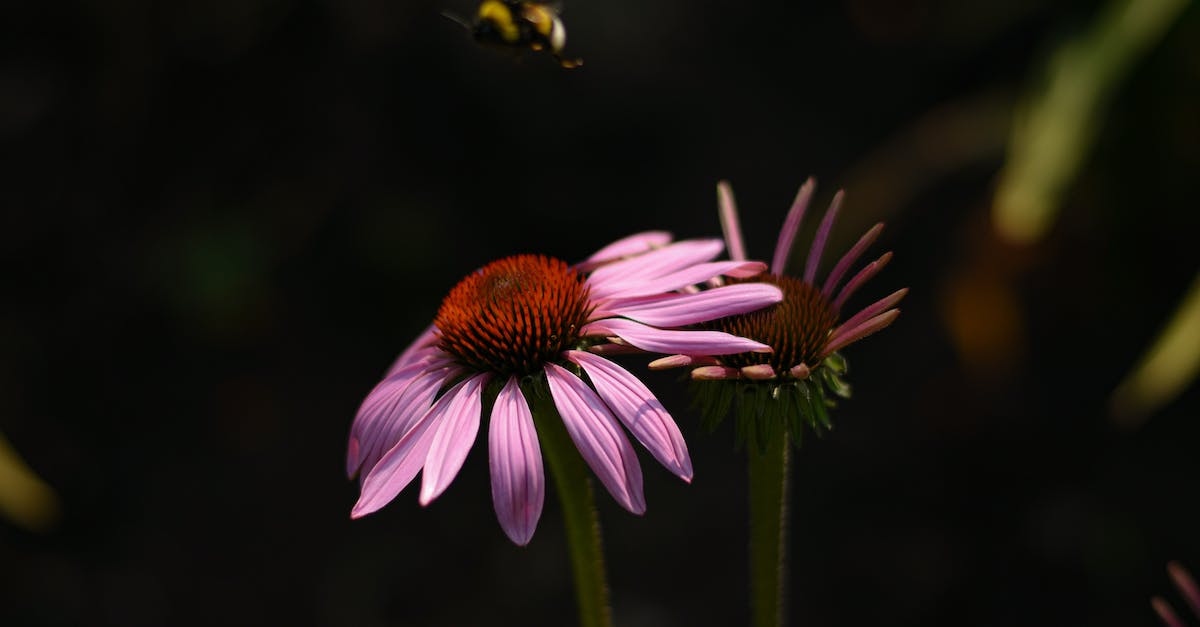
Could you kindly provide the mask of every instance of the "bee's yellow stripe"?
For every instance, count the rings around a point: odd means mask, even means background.
[[[512,14],[508,7],[498,0],[486,0],[479,5],[478,20],[492,23],[506,42],[515,43],[519,40],[519,31]]]

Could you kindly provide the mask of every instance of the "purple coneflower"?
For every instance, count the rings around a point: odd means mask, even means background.
[[[646,232],[615,242],[575,267],[542,255],[519,255],[495,261],[470,274],[448,293],[433,323],[395,362],[385,379],[366,397],[354,420],[348,446],[347,473],[361,475],[361,492],[351,517],[365,516],[388,504],[423,469],[419,503],[428,505],[452,483],[477,435],[482,414],[490,408],[488,443],[493,502],[502,529],[516,545],[529,543],[544,505],[544,475],[536,423],[537,398],[549,397],[573,443],[602,484],[623,507],[636,514],[645,512],[641,468],[621,424],[663,465],[687,482],[693,473],[687,448],[676,424],[653,394],[634,376],[602,355],[636,351],[722,355],[771,350],[767,345],[716,330],[678,329],[718,318],[745,313],[781,301],[780,290],[761,283],[738,284],[697,293],[680,293],[684,287],[718,278],[746,279],[767,269],[764,263],[744,260],[713,262],[723,248],[720,239],[671,242],[667,232]]]
[[[722,419],[736,396],[739,403],[739,416],[781,413],[785,419],[798,413],[790,409],[795,406],[814,429],[828,428],[826,388],[835,395],[849,397],[849,386],[842,381],[846,361],[836,352],[890,325],[900,313],[895,306],[909,290],[899,290],[844,319],[842,311],[849,298],[888,263],[892,256],[889,251],[851,275],[850,271],[879,236],[884,226],[877,223],[844,254],[821,283],[817,277],[823,251],[842,203],[843,193],[839,190],[819,226],[801,277],[783,274],[797,233],[816,186],[811,177],[800,189],[784,223],[768,273],[751,278],[734,277],[731,284],[767,283],[781,288],[785,298],[775,306],[705,322],[702,327],[757,340],[773,348],[772,352],[745,352],[723,355],[683,352],[651,362],[650,368],[692,367],[692,378],[701,381],[736,381],[746,385],[737,390],[728,387],[701,393],[701,403],[710,425]],[[734,197],[727,181],[717,185],[721,221],[731,258],[737,262],[746,259]],[[799,436],[798,422],[788,420],[794,438]]]

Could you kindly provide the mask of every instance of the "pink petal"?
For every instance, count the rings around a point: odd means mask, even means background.
[[[675,243],[638,256],[609,264],[599,268],[590,275],[587,280],[593,298],[601,298],[611,295],[613,291],[610,286],[618,288],[627,287],[632,279],[647,280],[661,277],[696,264],[709,261],[719,255],[724,246],[720,240],[692,240]]]
[[[1151,600],[1151,605],[1155,612],[1166,627],[1187,627],[1186,623],[1182,621],[1169,604],[1162,598],[1158,596],[1154,596]]]
[[[820,225],[816,234],[806,262],[804,277],[804,281],[810,284],[815,284],[814,281],[823,251],[841,206],[844,195],[840,189],[835,195]]]
[[[786,218],[779,235],[770,270],[772,274],[779,275],[783,274],[792,248],[795,237],[813,193],[815,182],[813,178],[809,178],[801,187]]]
[[[748,339],[714,331],[688,331],[656,329],[633,321],[616,318],[610,318],[584,325],[582,335],[593,335],[616,336],[630,344],[647,351],[670,354],[705,355],[722,355],[746,352],[771,352],[771,348],[764,344]]]
[[[1184,598],[1197,617],[1200,617],[1200,588],[1187,570],[1177,562],[1173,561],[1168,564],[1167,569],[1170,577],[1175,586]]]
[[[838,335],[837,339],[831,339],[821,355],[822,359],[828,355],[887,327],[897,318],[901,311],[897,309],[892,309],[866,321],[853,328],[847,329]]]
[[[831,298],[842,278],[849,269],[876,240],[884,228],[883,223],[878,223],[861,237],[856,243],[839,261],[826,279],[822,291],[826,298]]]
[[[694,474],[685,442],[675,422],[659,401],[640,380],[616,364],[606,359],[581,351],[567,351],[567,359],[581,366],[590,378],[599,396],[644,447],[663,465],[684,480],[690,482]]]
[[[347,475],[352,476],[361,469],[369,470],[384,452],[394,445],[401,435],[428,410],[438,389],[458,372],[457,368],[451,366],[444,360],[432,364],[420,362],[403,367],[376,386],[363,402],[356,416],[349,441],[347,460]]]
[[[435,433],[430,427],[437,424],[450,412],[458,413],[474,391],[478,390],[477,382],[472,384],[478,377],[474,377],[460,382],[454,386],[434,404],[432,408],[417,420],[413,425],[379,461],[364,478],[359,499],[351,513],[352,518],[358,518],[376,511],[391,501],[415,476],[424,464]]]
[[[839,293],[833,304],[835,310],[840,310],[845,303],[854,292],[885,267],[892,257],[892,252],[887,252],[878,259],[870,263],[854,276]]]
[[[611,343],[605,343],[587,347],[587,350],[593,353],[601,355],[620,355],[641,354],[645,352],[635,347],[623,344]]]
[[[413,363],[437,351],[437,345],[438,339],[435,326],[430,324],[418,337],[397,359],[388,370],[388,377],[403,367]]]
[[[511,377],[496,399],[491,416],[489,430],[489,458],[493,503],[500,525],[508,537],[516,544],[522,546],[528,544],[535,530],[543,508],[545,491],[543,466],[538,439],[529,406],[520,389],[516,377]]]
[[[672,235],[665,231],[645,231],[623,238],[606,246],[589,257],[585,263],[598,264],[619,259],[623,257],[644,253],[667,244],[671,241]]]
[[[736,368],[721,366],[704,366],[692,370],[691,375],[691,379],[702,380],[715,380],[736,379],[740,377],[740,371]]]
[[[421,506],[426,506],[440,495],[455,478],[476,438],[480,421],[482,405],[482,389],[491,376],[485,373],[473,376],[466,380],[466,385],[452,406],[448,407],[438,425],[426,457],[419,500]]]
[[[626,298],[661,294],[691,287],[722,275],[740,278],[746,278],[756,276],[766,270],[766,264],[755,261],[725,261],[694,264],[678,271],[653,279],[647,279],[640,277],[621,277],[606,283],[599,294],[592,293],[593,299],[610,298]]]
[[[776,373],[772,366],[766,364],[741,367],[740,372],[746,378],[754,380],[765,380],[774,378]]]
[[[610,493],[623,507],[636,514],[644,514],[646,507],[643,492],[642,475],[635,452],[609,409],[587,384],[560,366],[547,363],[545,370],[553,399],[568,433],[586,462]]]
[[[757,310],[781,301],[783,297],[778,287],[763,283],[746,283],[722,287],[692,294],[671,294],[610,301],[593,313],[592,320],[607,317],[625,317],[650,325],[662,327],[674,327],[690,325]]]
[[[719,363],[715,358],[709,357],[701,357],[686,355],[672,355],[667,357],[662,358],[652,361],[648,364],[648,368],[652,370],[660,370],[690,366],[703,366],[716,365]]]
[[[718,200],[720,221],[731,260],[739,261],[746,260],[745,248],[741,232],[736,205],[730,184],[726,181],[719,181],[718,186]]]
[[[853,329],[862,323],[893,307],[900,302],[908,292],[908,288],[902,288],[865,308],[844,322],[831,333],[830,342],[837,342],[840,336],[845,332]]]

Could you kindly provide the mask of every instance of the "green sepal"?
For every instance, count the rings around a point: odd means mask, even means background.
[[[712,434],[731,412],[734,418],[735,447],[740,449],[750,443],[760,452],[764,450],[772,433],[778,432],[789,438],[795,447],[801,445],[806,427],[819,436],[833,428],[831,409],[836,407],[838,399],[851,398],[851,387],[841,376],[849,369],[845,358],[834,352],[814,369],[808,379],[798,380],[788,377],[766,381],[740,379],[715,381],[691,380],[693,404],[701,413],[701,426]]]

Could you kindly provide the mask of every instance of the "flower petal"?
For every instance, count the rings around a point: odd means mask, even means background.
[[[349,440],[347,460],[347,474],[351,477],[361,469],[368,471],[378,460],[429,408],[438,389],[459,371],[443,360],[435,363],[419,362],[403,367],[376,386],[363,402],[356,416]]]
[[[685,481],[691,482],[693,470],[685,442],[676,423],[660,402],[641,381],[615,363],[603,358],[581,351],[566,351],[567,359],[581,366],[590,378],[599,396],[636,438],[659,462]]]
[[[903,288],[872,304],[855,314],[845,321],[832,331],[829,339],[831,343],[836,342],[843,333],[853,329],[863,322],[880,314],[898,304],[908,293],[908,288]]]
[[[689,325],[758,310],[781,301],[783,297],[782,292],[775,286],[764,283],[745,283],[722,287],[692,294],[671,294],[610,301],[593,314],[592,319],[608,317],[625,317],[650,325],[661,327],[675,327]]]
[[[721,240],[714,239],[680,241],[635,257],[615,262],[599,268],[590,275],[587,280],[593,298],[602,298],[613,294],[610,285],[618,287],[627,286],[629,281],[634,279],[647,280],[657,278],[702,262],[709,261],[719,255],[724,246]]]
[[[486,373],[473,376],[465,381],[466,385],[439,422],[425,461],[419,503],[425,507],[440,495],[454,479],[461,468],[478,432],[482,407],[482,389],[491,376]]]
[[[884,227],[883,223],[877,223],[861,237],[851,249],[842,257],[828,276],[822,288],[822,294],[828,298],[832,298],[834,292],[847,271],[876,240],[881,233]]]
[[[783,275],[787,261],[790,255],[795,237],[813,193],[815,186],[815,180],[810,177],[801,187],[786,218],[780,233],[770,269],[772,274]]]
[[[735,379],[740,378],[741,374],[739,369],[725,366],[702,366],[691,371],[691,378],[697,380],[718,380]]]
[[[701,355],[722,355],[746,352],[771,352],[771,347],[749,339],[715,331],[690,331],[657,329],[630,320],[611,318],[587,324],[582,329],[582,335],[592,335],[615,336],[634,346],[647,351],[670,354]]]
[[[452,411],[458,412],[471,394],[467,387],[475,378],[459,382],[437,401],[430,410],[420,417],[387,453],[383,455],[363,480],[360,497],[351,513],[352,518],[358,518],[378,510],[389,502],[407,486],[424,465],[435,431],[431,426],[436,424]]]
[[[767,269],[765,263],[754,261],[725,261],[694,264],[683,269],[654,279],[647,279],[640,277],[621,277],[613,280],[605,285],[599,296],[593,292],[592,299],[609,298],[627,298],[662,294],[686,288],[709,281],[715,277],[723,275],[739,278],[746,278],[758,275]]]
[[[438,339],[435,326],[430,324],[418,337],[396,360],[389,369],[388,377],[400,369],[421,359],[437,351],[437,343]]]
[[[821,359],[888,326],[897,318],[901,311],[897,309],[891,309],[838,334],[837,338],[832,338],[820,355]]]
[[[835,195],[817,231],[807,259],[804,274],[804,282],[815,285],[814,281],[826,243],[840,209],[844,195],[843,191],[839,190]]]
[[[528,544],[535,530],[543,508],[545,491],[543,465],[538,439],[529,406],[520,389],[516,377],[511,377],[495,400],[489,427],[489,458],[493,504],[500,524],[507,536],[516,544],[522,546]]]
[[[637,255],[668,244],[672,238],[671,233],[664,231],[645,231],[618,240],[604,247],[589,257],[584,264],[596,265],[633,255]]]
[[[835,310],[839,310],[856,290],[872,278],[888,264],[892,257],[892,252],[887,252],[876,260],[870,263],[861,270],[843,287],[834,301],[833,306]]]
[[[587,384],[562,367],[548,363],[545,370],[553,399],[566,429],[585,461],[619,504],[635,514],[642,514],[646,510],[641,470],[634,450],[609,409]]]
[[[715,358],[702,356],[678,355],[673,355],[652,361],[648,364],[648,368],[652,370],[661,370],[689,366],[705,366],[718,365],[719,363]]]
[[[719,181],[718,186],[718,199],[720,220],[730,258],[736,261],[746,260],[745,248],[741,232],[736,205],[731,187],[728,181]]]

